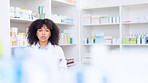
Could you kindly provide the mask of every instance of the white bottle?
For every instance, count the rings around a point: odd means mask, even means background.
[[[141,37],[139,33],[137,36],[137,44],[141,44]]]
[[[145,37],[146,36],[142,35],[142,44],[145,44]]]
[[[117,44],[117,38],[113,38],[112,43],[113,44]]]

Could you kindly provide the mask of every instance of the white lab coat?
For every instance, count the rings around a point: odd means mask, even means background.
[[[31,46],[27,48],[27,53],[26,53],[28,57],[24,62],[23,67],[23,68],[25,75],[24,73],[25,78],[24,76],[25,83],[59,83],[57,82],[58,76],[59,70],[62,71],[63,71],[67,70],[67,66],[66,63],[67,63],[65,58],[64,55],[62,48],[59,46],[55,45],[53,46],[50,42],[46,48],[40,48],[39,44]]]

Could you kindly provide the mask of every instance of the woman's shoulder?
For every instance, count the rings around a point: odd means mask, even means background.
[[[35,48],[37,46],[33,45],[29,45],[25,47],[25,50],[31,50]]]
[[[63,49],[58,45],[54,45],[52,46],[56,49]]]

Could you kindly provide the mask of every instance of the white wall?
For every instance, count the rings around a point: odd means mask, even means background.
[[[131,4],[144,3],[148,3],[148,0],[80,0],[81,8],[88,7],[100,7],[111,6],[120,5],[127,4]]]
[[[9,15],[9,1],[11,0],[6,0],[0,3],[0,11],[1,9],[0,18],[0,39],[2,40],[3,46],[3,55],[8,56],[10,56],[10,31],[9,26],[10,28]]]

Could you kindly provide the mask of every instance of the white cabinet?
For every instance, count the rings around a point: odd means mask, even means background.
[[[39,18],[39,7],[43,7],[44,8],[42,12],[46,13],[45,14],[45,17],[48,18],[49,18],[51,14],[50,13],[50,5],[49,7],[50,1],[48,0],[28,0],[30,1],[22,0],[10,0],[10,13],[9,11],[10,19],[10,27],[11,35],[10,33],[11,37],[11,46],[14,47],[23,47],[27,45],[27,41],[25,36],[27,29],[31,23],[32,22],[38,18]]]
[[[119,6],[115,6],[111,7],[95,8],[90,8],[82,9],[81,16],[81,34],[81,39],[82,49],[81,47],[82,53],[81,53],[83,61],[83,59],[85,64],[88,61],[90,61],[86,59],[90,59],[91,52],[91,48],[97,45],[99,46],[106,45],[109,49],[112,52],[116,50],[120,50],[120,19],[120,15]]]
[[[28,0],[30,1],[22,0],[10,0],[10,28],[12,31],[12,35],[20,34],[21,38],[27,31],[27,29],[31,23],[32,22],[37,19],[40,18],[39,13],[44,12],[45,14],[45,18],[47,18],[51,19],[57,24],[60,29],[60,43],[59,45],[63,48],[65,56],[67,59],[71,59],[68,61],[75,61],[76,64],[79,60],[79,43],[78,45],[79,39],[79,24],[78,19],[79,15],[77,7],[77,2],[74,0],[67,0],[69,1],[63,0]],[[19,44],[17,40],[13,37],[11,38],[12,44],[12,48],[21,48],[26,46],[26,42],[24,45],[24,41],[25,43],[27,39],[24,39],[21,44],[20,42]],[[41,8],[41,12],[39,12],[39,7]],[[42,8],[43,6],[43,10],[42,12]],[[73,59],[75,60],[72,60]]]
[[[148,10],[147,12],[148,3],[143,3],[145,4],[139,4],[123,5],[121,7],[121,25],[122,33],[121,31],[122,37],[122,50],[123,52],[121,53],[128,53],[129,55],[129,52],[133,54],[134,52],[135,56],[137,54],[147,54],[148,42],[148,27],[147,29],[148,23]]]
[[[148,24],[148,13],[147,11],[148,3],[142,3],[140,4],[132,4],[124,5],[114,6],[91,8],[83,8],[81,14],[81,47],[82,52],[81,50],[82,59],[83,63],[86,63],[90,61],[91,59],[92,52],[92,48],[96,46],[96,45],[99,47],[106,46],[107,48],[108,55],[111,55],[111,53],[119,55],[128,55],[145,54],[143,55],[148,54],[148,52],[146,51],[148,47],[148,32],[147,28]],[[97,51],[99,52],[99,48]],[[99,57],[100,54],[98,54]]]
[[[74,58],[75,63],[79,62],[79,51],[80,53],[79,48],[79,12],[77,8],[77,2],[74,0],[68,0],[72,2],[69,2],[65,0],[51,0],[51,10],[52,20],[56,22],[56,23],[60,29],[60,46],[63,48],[66,58]]]

